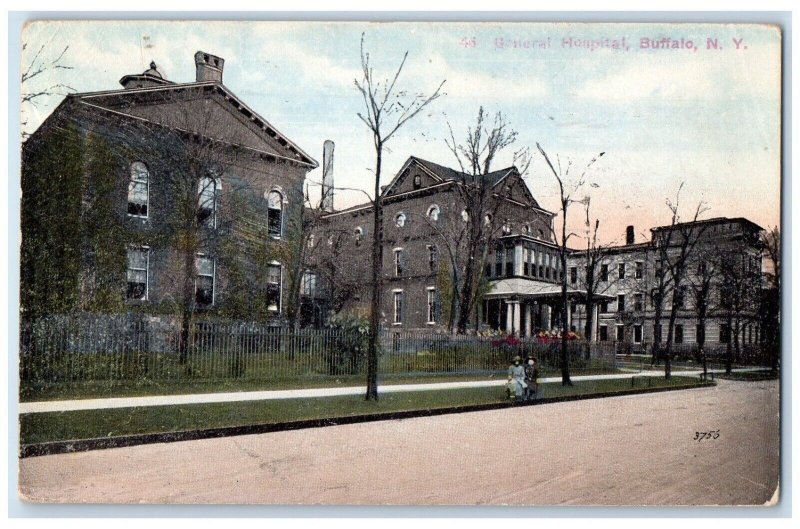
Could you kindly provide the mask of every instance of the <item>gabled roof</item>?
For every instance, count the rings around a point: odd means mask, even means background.
[[[474,177],[466,173],[419,158],[414,156],[410,156],[397,173],[391,182],[386,187],[383,193],[385,195],[392,191],[400,182],[404,173],[410,164],[416,164],[424,170],[435,179],[444,182],[449,181],[460,182]],[[488,173],[480,177],[485,180],[493,187],[509,175],[517,172],[517,168],[514,165],[506,168]]]
[[[143,110],[158,104],[163,105],[166,99],[159,99],[158,95],[168,95],[174,102],[191,94],[206,99],[215,99],[222,108],[232,115],[238,115],[237,126],[246,127],[252,140],[241,144],[245,147],[256,150],[273,150],[278,155],[315,168],[320,164],[314,159],[243,102],[220,82],[208,81],[206,82],[167,84],[160,86],[70,94],[65,100],[77,100],[137,119],[142,119],[161,125],[177,128],[191,128],[184,125],[179,126],[168,119],[168,113],[157,117]],[[222,142],[231,143],[231,138],[219,137],[207,131],[192,130],[192,131]]]

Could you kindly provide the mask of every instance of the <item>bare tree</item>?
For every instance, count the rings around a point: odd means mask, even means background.
[[[559,191],[559,207],[561,215],[561,233],[557,235],[555,226],[551,226],[552,235],[558,246],[558,251],[561,273],[560,277],[561,287],[561,320],[562,328],[560,361],[561,365],[562,385],[573,385],[569,374],[569,358],[567,346],[567,335],[569,331],[568,318],[568,304],[566,267],[567,257],[570,252],[568,245],[569,239],[576,234],[567,230],[568,211],[571,204],[579,201],[572,197],[586,184],[586,175],[589,169],[605,152],[600,153],[589,161],[578,178],[572,182],[568,180],[572,162],[568,161],[567,168],[562,172],[560,159],[557,159],[558,171],[542,147],[537,143],[537,148],[546,162],[548,167],[558,183]],[[579,202],[585,202],[584,198]]]
[[[578,271],[579,285],[586,293],[585,303],[586,319],[584,330],[588,343],[595,340],[593,331],[595,323],[594,309],[599,302],[600,294],[608,290],[616,281],[603,278],[602,269],[613,243],[603,244],[598,241],[598,235],[600,224],[600,218],[595,218],[592,224],[590,212],[591,197],[587,196],[582,200],[585,211],[585,220],[586,232],[585,236],[586,246],[583,252],[584,262],[584,269],[582,274]]]
[[[22,109],[21,130],[22,140],[26,139],[30,134],[23,129],[28,125],[27,111],[29,107],[38,107],[42,99],[54,96],[63,96],[75,91],[72,87],[60,82],[52,82],[46,78],[56,70],[70,70],[74,67],[64,64],[64,58],[70,46],[66,46],[63,50],[55,56],[47,57],[47,46],[42,44],[24,70],[21,76],[21,105]],[[27,48],[27,43],[22,43],[23,55]],[[46,80],[41,84],[39,80]]]
[[[382,286],[383,239],[383,222],[381,192],[381,178],[383,149],[403,125],[416,116],[433,101],[442,95],[443,80],[431,95],[420,93],[411,93],[396,86],[408,56],[408,51],[404,55],[402,61],[391,79],[376,80],[370,61],[370,54],[364,50],[364,34],[362,34],[360,49],[362,77],[353,81],[363,98],[364,110],[356,115],[369,129],[372,135],[375,158],[373,207],[372,282],[372,308],[370,316],[368,355],[366,400],[378,400],[377,381],[378,339],[380,321]]]
[[[665,378],[669,379],[671,375],[671,357],[674,334],[674,329],[678,313],[682,309],[686,290],[687,268],[693,257],[697,243],[704,235],[708,225],[696,223],[700,216],[708,209],[703,201],[700,201],[694,211],[691,221],[687,222],[681,222],[680,211],[680,193],[684,184],[681,182],[674,202],[668,198],[666,203],[671,213],[671,222],[669,227],[659,229],[656,233],[656,245],[661,264],[656,266],[663,271],[660,275],[668,274],[671,287],[671,303],[664,354],[665,366]],[[655,321],[657,331],[660,335],[661,313],[658,309]],[[663,307],[664,297],[659,297],[659,306]],[[660,343],[659,335],[656,342]]]
[[[491,124],[487,121],[484,109],[480,106],[474,126],[468,128],[464,143],[457,143],[450,127],[450,139],[445,141],[461,168],[455,190],[467,213],[454,230],[456,234],[440,233],[448,254],[452,285],[451,317],[454,321],[456,331],[461,334],[465,333],[480,290],[484,267],[495,238],[504,223],[500,213],[505,205],[505,200],[511,188],[505,184],[500,188],[496,187],[497,182],[491,178],[493,162],[501,151],[515,143],[518,133],[511,128],[502,113],[497,111]],[[527,148],[514,153],[513,164],[522,164],[517,170],[521,176],[526,172],[530,161]],[[441,228],[434,223],[428,223],[440,232]]]

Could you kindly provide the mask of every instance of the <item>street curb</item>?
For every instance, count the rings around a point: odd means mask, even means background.
[[[480,411],[486,411],[537,405],[650,393],[708,387],[714,386],[713,381],[696,384],[653,388],[644,388],[580,395],[561,396],[526,402],[503,402],[451,407],[346,416],[333,418],[311,419],[278,423],[272,423],[160,433],[127,435],[123,436],[29,444],[20,446],[20,458],[32,457],[136,446],[148,444],[177,442],[276,432],[390,420],[395,420]]]

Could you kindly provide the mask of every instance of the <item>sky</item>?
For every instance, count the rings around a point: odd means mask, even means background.
[[[224,84],[292,141],[321,163],[323,141],[335,142],[335,186],[349,189],[336,192],[335,207],[340,209],[364,202],[374,183],[375,154],[369,130],[357,117],[364,105],[353,81],[361,76],[359,47],[362,34],[377,79],[393,76],[406,50],[409,56],[396,86],[411,93],[431,94],[443,80],[445,93],[405,126],[386,145],[381,183],[387,184],[411,154],[452,168],[459,165],[445,143],[450,127],[460,142],[482,105],[490,115],[501,111],[518,135],[516,143],[498,156],[494,170],[511,165],[514,151],[528,147],[533,155],[524,179],[541,206],[555,212],[559,207],[557,183],[535,146],[538,142],[553,160],[559,160],[569,183],[574,183],[592,158],[604,153],[586,172],[587,182],[573,197],[591,199],[591,218],[599,218],[602,242],[623,242],[625,226],[634,225],[638,241],[648,237],[650,228],[671,221],[667,200],[674,200],[680,187],[681,219],[690,220],[699,202],[704,202],[704,217],[745,217],[765,228],[780,225],[780,33],[774,26],[705,24],[394,23],[73,21],[29,23],[23,31],[22,69],[44,45],[41,58],[52,60],[69,45],[61,63],[72,68],[51,70],[37,77],[24,91],[61,83],[79,92],[118,89],[121,76],[143,72],[153,60],[169,81],[194,82],[194,52],[201,50],[225,58]],[[61,96],[40,100],[37,106],[23,106],[28,132],[36,129],[60,101]],[[568,226],[580,236],[585,233],[583,205],[577,203],[568,212]],[[313,195],[321,178],[321,168],[308,173]]]

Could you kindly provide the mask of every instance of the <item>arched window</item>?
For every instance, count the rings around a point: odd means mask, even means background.
[[[511,226],[507,223],[502,226],[502,231],[503,235],[509,235],[511,232]]]
[[[354,237],[356,246],[360,246],[361,243],[363,239],[363,230],[360,226],[355,228],[354,233]]]
[[[466,209],[462,211],[461,216],[463,222],[468,222],[469,220],[469,214]]]
[[[434,204],[429,207],[427,212],[427,216],[430,221],[435,222],[439,220],[440,210],[439,206],[435,204]]]
[[[395,220],[395,224],[396,226],[401,228],[405,226],[406,220],[406,215],[402,212],[401,212],[396,215]]]
[[[198,221],[212,228],[216,228],[217,200],[217,192],[219,188],[219,181],[211,176],[207,176],[200,180],[198,191],[199,198],[198,211]]]
[[[523,228],[525,234],[530,234],[531,230],[530,225],[526,224],[525,224]]]
[[[142,162],[136,161],[131,164],[130,169],[130,180],[128,192],[128,214],[132,216],[141,217],[148,217],[149,195],[149,171],[146,165]]]
[[[283,196],[278,190],[271,190],[267,196],[268,218],[268,235],[275,238],[282,238],[282,223],[283,201]]]
[[[492,222],[492,215],[487,213],[484,218],[484,223],[486,226],[490,226]]]

